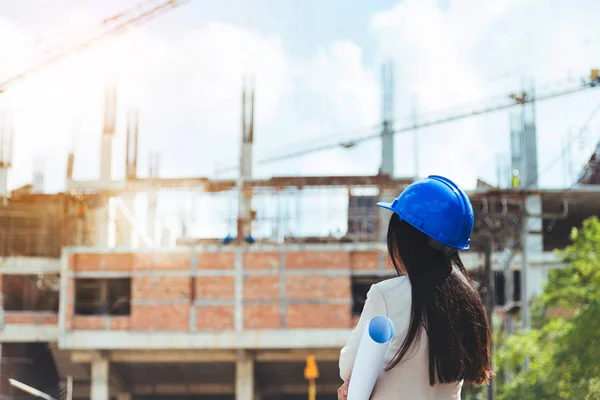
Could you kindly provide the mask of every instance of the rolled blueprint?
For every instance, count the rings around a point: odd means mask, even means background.
[[[387,316],[374,316],[368,323],[362,336],[353,367],[349,384],[347,400],[369,400],[379,375],[384,367],[385,356],[389,346],[390,342],[394,335],[395,328],[393,323]]]

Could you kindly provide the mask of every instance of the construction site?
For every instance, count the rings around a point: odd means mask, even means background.
[[[517,117],[511,133],[511,172],[500,186],[478,181],[476,189],[468,192],[477,217],[470,250],[461,254],[467,268],[478,283],[489,314],[508,333],[530,325],[529,301],[541,291],[549,270],[563,266],[554,251],[568,245],[570,232],[589,216],[600,214],[600,142],[576,182],[564,189],[539,188],[535,109],[537,102],[599,87],[600,75],[596,69],[575,85],[553,92],[525,91],[507,96],[504,104],[401,127],[393,122],[393,69],[384,68],[382,117],[378,134],[335,144],[344,147],[368,140],[381,140],[381,168],[376,176],[278,176],[257,180],[253,174],[254,118],[255,90],[250,84],[241,88],[240,166],[235,180],[204,177],[161,178],[156,159],[147,175],[138,171],[138,143],[140,139],[137,114],[117,115],[118,86],[108,81],[106,89],[103,127],[98,127],[101,142],[98,180],[73,180],[74,153],[69,154],[64,192],[45,194],[36,189],[36,184],[10,189],[12,126],[9,119],[3,119],[0,156],[0,294],[0,397],[4,399],[44,398],[49,399],[208,399],[265,400],[306,398],[310,387],[315,384],[317,399],[334,399],[341,382],[338,369],[339,353],[357,322],[371,284],[396,275],[388,260],[385,242],[389,213],[376,207],[377,201],[390,201],[418,177],[394,177],[394,134],[510,108]],[[193,194],[197,196],[234,198],[235,207],[227,218],[230,233],[222,237],[193,237],[183,227],[176,233],[162,226],[157,212],[161,193]],[[281,221],[302,217],[297,204],[305,196],[322,200],[334,194],[344,214],[343,228],[329,227],[320,235],[302,235]],[[126,148],[125,179],[113,179],[116,118],[127,118]],[[119,17],[138,21],[184,2],[169,1],[150,9]],[[147,214],[141,222],[134,207],[141,201],[147,203]],[[317,147],[287,155],[291,157],[322,150]],[[317,199],[315,207],[332,207]]]

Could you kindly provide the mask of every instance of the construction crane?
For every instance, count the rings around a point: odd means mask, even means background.
[[[0,93],[4,92],[8,86],[26,77],[30,74],[38,70],[56,62],[76,52],[84,50],[104,38],[121,33],[131,26],[138,25],[167,12],[190,1],[191,0],[146,0],[127,10],[102,20],[71,42],[46,51],[40,61],[32,65],[23,71],[0,82]]]
[[[469,110],[464,112],[420,122],[412,123],[402,127],[392,130],[392,134],[402,133],[441,124],[455,121],[475,116],[487,114],[534,102],[546,100],[580,92],[598,87],[600,87],[600,70],[594,69],[587,78],[582,78],[578,84],[568,86],[558,90],[551,90],[536,94],[532,94],[527,92],[516,93],[512,93],[505,97],[505,101],[499,104],[489,105]],[[356,146],[357,144],[381,137],[381,131],[375,131],[377,132],[341,141],[336,141],[292,151],[284,154],[272,156],[258,161],[259,165],[273,162],[286,160],[317,152],[341,147],[344,148],[351,148]],[[237,167],[229,167],[219,170],[221,172],[235,169]],[[293,148],[298,146],[289,146]]]

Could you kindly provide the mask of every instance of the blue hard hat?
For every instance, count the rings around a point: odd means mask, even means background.
[[[391,203],[378,202],[378,206],[391,210],[412,226],[443,245],[462,250],[468,249],[470,244],[470,236],[472,232],[474,223],[474,214],[471,202],[465,192],[458,187],[454,182],[442,176],[432,175],[426,178],[416,181],[410,185]]]

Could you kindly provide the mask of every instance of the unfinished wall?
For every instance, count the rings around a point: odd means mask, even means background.
[[[58,281],[58,275],[53,274],[43,275],[16,275],[10,274],[4,275],[0,274],[0,292],[2,295],[2,300],[0,303],[2,319],[2,324],[28,325],[56,325],[58,321],[58,300],[59,296],[57,283]]]
[[[356,322],[352,312],[352,274],[379,274],[385,266],[385,258],[378,250],[348,251],[331,246],[325,249],[321,247],[314,250],[248,250],[233,247],[215,251],[159,253],[84,253],[70,254],[67,261],[69,271],[66,314],[66,329],[127,329],[141,331],[205,331],[275,329],[352,328]],[[130,278],[130,290],[111,297],[111,286],[117,286],[116,281]],[[128,301],[127,312],[116,315],[114,302]],[[76,304],[76,301],[89,303],[88,308]],[[89,284],[92,279],[99,281],[96,286]]]
[[[63,223],[62,213],[63,209],[60,200],[56,198],[52,200],[42,195],[26,196],[10,200],[0,213],[0,253],[3,257],[20,256],[59,257],[62,243],[61,227]]]

